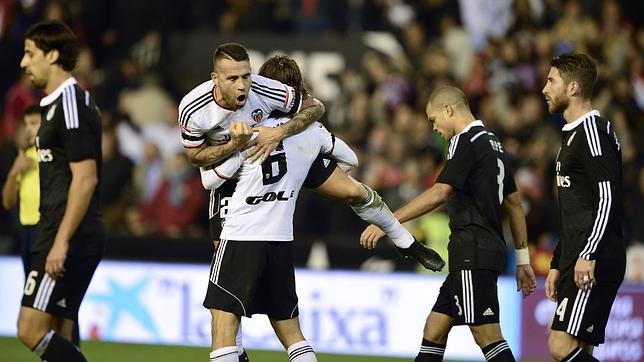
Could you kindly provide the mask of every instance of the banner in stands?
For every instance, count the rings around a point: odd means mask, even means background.
[[[412,357],[417,354],[426,316],[434,302],[443,279],[440,275],[398,273],[384,274],[354,272],[297,270],[297,289],[300,301],[300,317],[304,334],[317,351],[329,353]],[[79,318],[82,338],[108,341],[206,346],[210,345],[210,313],[201,306],[205,293],[209,269],[207,265],[174,264],[103,261],[97,269],[81,309]],[[0,335],[16,335],[15,327],[22,291],[22,269],[18,257],[0,257],[0,289],[3,295],[0,299]],[[515,281],[511,278],[500,278],[499,285],[503,333],[518,356],[519,352],[519,296],[515,290]],[[251,349],[282,349],[266,318],[258,316],[251,319],[243,318],[244,345]],[[445,358],[464,360],[479,360],[483,357],[466,327],[455,327],[450,336]],[[11,279],[5,276],[20,276]]]
[[[605,343],[594,350],[594,357],[602,361],[644,361],[644,342],[644,288],[622,285],[613,305],[605,332]],[[522,358],[533,359],[545,360],[549,358],[547,347],[547,328],[555,311],[556,304],[548,300],[543,289],[543,279],[537,284],[541,287],[535,291],[535,296],[524,300],[522,308]]]

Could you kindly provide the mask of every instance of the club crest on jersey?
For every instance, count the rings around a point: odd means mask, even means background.
[[[260,109],[255,109],[251,114],[252,119],[256,122],[260,122],[263,119],[264,115],[262,110]]]
[[[55,112],[56,106],[56,104],[53,104],[49,109],[46,115],[46,120],[49,121],[53,118]]]

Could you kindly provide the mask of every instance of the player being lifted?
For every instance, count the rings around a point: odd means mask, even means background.
[[[499,324],[499,303],[497,293],[498,274],[504,271],[507,258],[506,247],[501,225],[501,207],[508,213],[517,256],[517,290],[521,289],[524,296],[531,294],[536,286],[535,277],[529,262],[526,225],[520,196],[516,189],[512,174],[506,167],[504,150],[498,138],[486,129],[482,121],[475,119],[470,110],[466,97],[459,89],[452,87],[440,87],[431,94],[425,111],[429,121],[440,135],[450,141],[446,164],[438,177],[436,184],[394,213],[401,222],[408,221],[431,211],[446,202],[451,232],[448,246],[449,258],[449,273],[440,290],[439,295],[426,321],[421,347],[416,362],[442,361],[449,332],[454,325],[468,325],[476,342],[480,347],[487,361],[515,361],[507,343],[503,338]],[[368,248],[372,248],[384,233],[371,224],[362,234],[361,243]]]
[[[282,140],[305,129],[324,114],[324,107],[320,102],[295,88],[262,76],[251,76],[249,56],[245,48],[237,43],[227,43],[219,46],[214,52],[211,79],[196,87],[183,98],[179,107],[179,120],[183,144],[192,163],[197,166],[211,167],[247,146],[254,145],[247,155],[251,161],[259,160],[263,163]],[[341,171],[333,169],[326,189],[325,194],[347,200],[356,213],[365,221],[376,224],[384,230],[403,254],[414,258],[425,267],[432,270],[440,270],[445,263],[438,254],[414,240],[412,235],[403,228],[375,191],[346,177],[333,181]],[[234,121],[244,122],[252,126],[265,120],[274,110],[293,116],[290,120],[278,127],[257,127],[259,134],[256,139],[248,143],[253,132],[240,133],[241,127],[229,128]]]

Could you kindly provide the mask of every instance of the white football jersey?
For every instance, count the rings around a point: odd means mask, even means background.
[[[300,133],[286,138],[282,142],[263,164],[244,162],[238,173],[238,183],[229,203],[221,238],[227,240],[258,241],[293,241],[293,218],[298,194],[307,176],[311,165],[319,153],[329,153],[333,151],[334,141],[332,134],[326,130],[322,124],[316,122]],[[275,119],[271,118],[264,123],[268,126],[275,126],[287,122],[288,118]]]
[[[205,142],[209,145],[218,145],[230,141],[229,127],[231,122],[242,120],[253,126],[265,121],[273,110],[277,110],[289,114],[293,114],[299,111],[301,103],[301,95],[294,88],[275,80],[257,75],[251,75],[252,84],[246,102],[242,108],[233,111],[222,107],[215,102],[214,95],[214,84],[211,79],[201,84],[188,93],[181,101],[179,107],[179,124],[181,132],[183,146],[187,148],[199,147]]]

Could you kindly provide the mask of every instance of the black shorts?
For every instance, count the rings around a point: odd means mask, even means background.
[[[298,302],[295,286],[295,279],[293,263],[293,242],[239,241],[221,240],[217,250],[214,255],[210,270],[209,283],[206,296],[203,305],[207,308],[227,311],[239,316],[250,317],[254,314],[265,314],[270,318],[276,320],[290,319],[299,315]]]
[[[303,185],[306,188],[316,188],[322,185],[331,175],[335,169],[337,165],[337,163],[335,159],[327,155],[319,154],[310,167],[309,171]]]
[[[73,320],[77,319],[78,310],[101,258],[99,255],[68,255],[64,264],[65,269],[64,276],[58,280],[52,279],[45,271],[45,262],[49,251],[41,251],[34,254],[30,270],[25,283],[21,305],[43,311],[55,316]]]
[[[480,325],[494,323],[499,323],[499,307],[497,289],[498,272],[489,270],[478,269],[476,270],[464,270],[450,271],[446,279],[440,288],[439,295],[431,311],[448,315],[452,317],[454,325]]]
[[[572,275],[561,278],[557,286],[557,308],[553,317],[552,330],[562,331],[574,336],[580,340],[597,346],[604,342],[605,330],[612,306],[621,282],[613,281],[599,281],[588,290],[584,291],[577,288]]]

